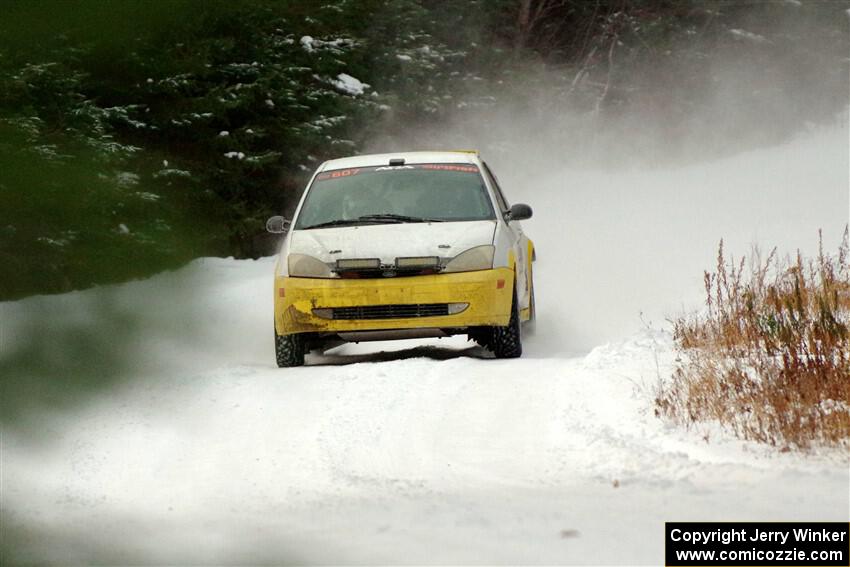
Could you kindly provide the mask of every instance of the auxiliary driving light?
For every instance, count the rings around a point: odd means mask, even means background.
[[[395,262],[396,268],[415,268],[419,269],[430,268],[435,268],[439,267],[440,263],[439,257],[433,256],[424,256],[422,257],[406,257],[396,258]]]
[[[337,271],[380,269],[380,259],[374,258],[372,259],[343,259],[337,260],[336,265]]]

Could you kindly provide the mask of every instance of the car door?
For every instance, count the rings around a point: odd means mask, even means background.
[[[530,303],[530,274],[528,269],[529,261],[528,254],[529,242],[522,229],[521,223],[510,219],[507,214],[511,207],[505,198],[497,179],[486,163],[482,162],[485,171],[494,193],[502,217],[510,245],[516,259],[517,296],[520,309],[528,308]]]

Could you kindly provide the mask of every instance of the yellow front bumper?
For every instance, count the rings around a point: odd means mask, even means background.
[[[507,267],[480,271],[380,279],[328,279],[275,277],[275,329],[279,335],[310,332],[327,333],[351,331],[427,328],[452,328],[487,325],[508,325],[513,293],[514,272]],[[434,304],[438,303],[468,303],[469,307],[462,312],[452,315],[395,319],[365,320],[338,320],[321,318],[313,314],[313,308],[324,308],[387,305]]]

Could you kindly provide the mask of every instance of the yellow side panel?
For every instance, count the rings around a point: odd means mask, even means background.
[[[528,244],[527,257],[528,261],[527,270],[527,290],[529,305],[530,305],[531,293],[533,289],[533,270],[532,265],[534,254],[534,249],[533,242],[528,238]],[[520,321],[528,321],[531,317],[531,309],[530,306],[526,308],[520,310]]]

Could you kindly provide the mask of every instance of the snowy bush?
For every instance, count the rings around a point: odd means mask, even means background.
[[[815,260],[806,262],[799,255],[789,264],[777,263],[775,250],[764,261],[756,252],[748,269],[744,258],[737,264],[725,260],[721,242],[716,273],[705,273],[706,313],[689,317],[683,316],[674,321],[675,337],[682,359],[671,381],[663,385],[656,401],[659,412],[685,424],[715,419],[741,437],[786,448],[805,448],[818,443],[847,446],[850,442],[850,253],[847,229],[837,255],[833,257],[821,252]]]

